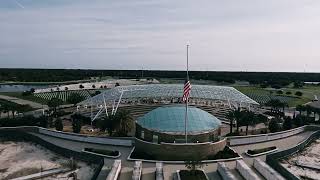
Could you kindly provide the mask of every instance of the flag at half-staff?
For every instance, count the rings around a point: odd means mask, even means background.
[[[185,102],[188,102],[190,96],[191,88],[191,84],[189,80],[186,80],[184,85],[183,94],[182,100]]]

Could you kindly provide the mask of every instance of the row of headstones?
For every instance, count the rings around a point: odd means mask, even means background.
[[[267,180],[286,180],[281,175],[260,159],[256,158],[253,162],[253,167]],[[247,180],[257,180],[261,179],[243,160],[237,160],[236,163],[236,168],[243,178]],[[227,166],[222,162],[223,163],[218,163],[218,172],[221,176],[223,180],[235,180],[237,179]]]
[[[118,176],[120,175],[121,169],[121,160],[115,160],[113,164],[112,168],[108,175],[106,180],[117,180]],[[135,161],[133,169],[132,180],[140,180],[142,175],[142,161]],[[159,162],[156,163],[155,179],[158,180],[162,180],[164,179],[163,168],[163,163]]]

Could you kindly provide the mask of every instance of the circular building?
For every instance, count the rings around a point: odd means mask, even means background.
[[[180,143],[185,142],[185,117],[186,109],[184,105],[174,105],[170,106],[166,106],[157,108],[153,110],[141,117],[136,121],[136,138],[146,141],[156,143]],[[187,130],[188,138],[188,142],[191,143],[214,142],[219,140],[220,132],[221,121],[211,114],[205,111],[200,109],[193,106],[189,106],[188,109]]]

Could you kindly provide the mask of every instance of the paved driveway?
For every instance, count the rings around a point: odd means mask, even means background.
[[[84,147],[89,147],[102,149],[117,150],[121,152],[122,167],[121,174],[118,180],[127,180],[131,179],[132,172],[133,166],[133,161],[128,161],[127,158],[132,148],[128,147],[117,146],[96,144],[92,143],[88,143],[73,141],[57,138],[35,133],[31,133],[43,139],[56,145],[76,151],[81,151]],[[261,148],[271,146],[278,146],[279,150],[283,150],[291,147],[297,144],[305,139],[313,133],[312,131],[307,131],[287,138],[266,142],[254,144],[245,145],[237,146],[230,147],[234,149],[244,158],[244,160],[250,167],[253,163],[253,158],[245,155],[244,152],[249,149]],[[185,164],[165,164],[164,166],[165,180],[172,180],[175,172],[180,169],[186,169]],[[143,166],[143,173],[142,178],[145,180],[154,179],[155,163],[148,163],[144,162],[142,166]],[[217,163],[207,163],[203,168],[210,179],[221,179],[217,172]],[[235,167],[235,161],[226,162],[227,165],[234,173],[239,179],[243,178],[236,172]],[[113,165],[114,159],[105,158],[105,165],[104,169],[107,169]],[[103,172],[100,178],[102,179],[106,177],[107,172]],[[265,155],[258,157],[265,161]]]

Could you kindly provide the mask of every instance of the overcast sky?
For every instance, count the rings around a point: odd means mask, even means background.
[[[261,71],[295,71],[320,72],[320,0],[171,0],[7,0],[0,0],[0,67],[19,68],[74,68],[97,69],[154,69],[181,70],[185,69],[186,51],[186,43],[190,44],[190,70]]]

